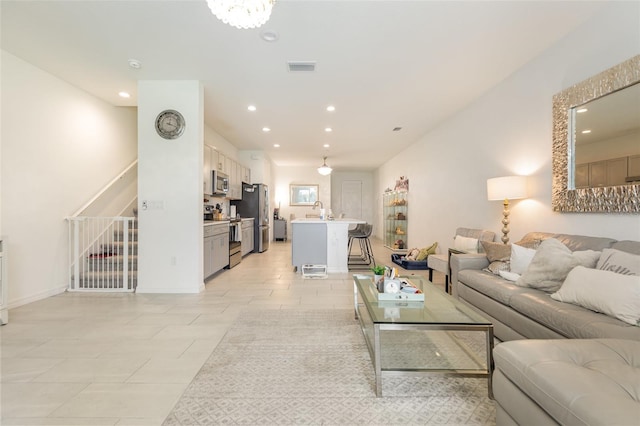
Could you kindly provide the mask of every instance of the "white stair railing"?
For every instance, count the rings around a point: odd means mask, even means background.
[[[69,291],[134,292],[137,284],[137,222],[135,217],[80,217],[68,217],[69,227]]]

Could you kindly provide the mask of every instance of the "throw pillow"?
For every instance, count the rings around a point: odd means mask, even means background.
[[[530,263],[521,276],[516,282],[518,286],[538,289],[547,292],[555,292],[560,288],[567,275],[572,269],[580,264],[578,258],[574,257],[572,252],[563,243],[556,239],[551,238],[542,242],[537,250],[535,251]]]
[[[495,261],[490,263],[488,267],[484,269],[485,271],[490,272],[496,275],[499,275],[500,271],[508,271],[510,270],[509,263],[508,261]]]
[[[558,292],[551,294],[551,298],[558,301],[573,304],[614,317],[631,325],[640,326],[640,276],[618,274],[607,270],[593,269],[578,266],[569,273],[564,283]]]
[[[587,251],[577,251],[573,252],[574,257],[576,257],[580,263],[581,267],[582,266],[593,269],[597,267],[596,266],[601,256],[601,251],[585,250]]]
[[[505,262],[509,260],[511,255],[511,245],[506,244],[502,243],[485,241],[480,241],[489,262],[501,261]]]
[[[435,254],[438,243],[436,242],[431,245],[431,246],[421,249],[417,257],[416,256],[416,260],[420,261],[424,260],[429,256],[427,255]]]
[[[509,281],[516,282],[521,276],[521,275],[511,272],[503,270],[499,270],[499,275],[503,278]]]
[[[640,275],[640,256],[614,249],[604,249],[596,267],[597,269],[611,271],[619,274],[630,275]]]
[[[478,253],[478,239],[465,237],[458,235],[456,235],[454,239],[454,249],[462,251],[468,253]]]
[[[417,260],[417,256],[419,255],[420,251],[420,250],[416,248],[411,248],[413,249],[410,249],[405,257],[405,259],[410,261]]]
[[[512,245],[510,260],[510,271],[519,274],[523,274],[528,267],[536,252],[536,250],[520,246],[516,244]]]

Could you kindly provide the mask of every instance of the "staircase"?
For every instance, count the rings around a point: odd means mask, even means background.
[[[128,292],[136,291],[137,279],[138,229],[136,218],[124,217],[100,217],[96,218],[80,217],[71,220],[70,233],[70,262],[71,266],[69,291]]]

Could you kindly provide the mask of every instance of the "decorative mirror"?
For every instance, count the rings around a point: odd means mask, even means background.
[[[575,212],[640,213],[640,177],[636,169],[640,164],[640,153],[633,150],[640,146],[639,111],[628,111],[629,106],[623,106],[624,99],[633,99],[640,86],[640,54],[597,75],[556,94],[553,98],[553,112],[552,205],[554,211]],[[587,123],[619,123],[618,128],[608,128],[609,137],[597,140],[598,146],[587,146],[588,139],[581,131],[589,129]],[[593,113],[600,109],[607,112],[620,111],[616,119],[581,116],[584,108]],[[626,149],[615,145],[615,141],[621,138]],[[624,116],[629,116],[630,120],[623,120]]]
[[[319,185],[299,184],[290,184],[290,206],[312,206],[318,199]]]

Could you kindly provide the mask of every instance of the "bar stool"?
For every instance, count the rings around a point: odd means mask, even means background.
[[[359,233],[354,232],[349,237],[348,260],[348,266],[352,269],[356,267],[363,267],[367,268],[372,264],[376,266],[372,248],[369,237],[371,236],[373,226],[370,224],[362,224]],[[352,255],[351,252],[354,240],[358,240],[360,248],[360,254]]]

